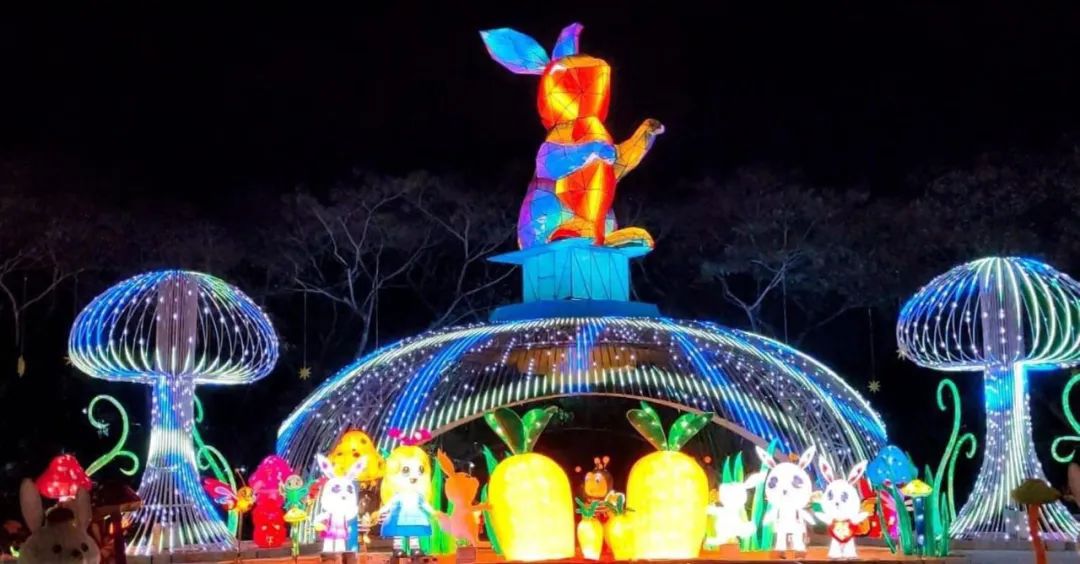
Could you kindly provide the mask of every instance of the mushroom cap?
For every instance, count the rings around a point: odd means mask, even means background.
[[[917,478],[915,478],[900,489],[901,493],[908,497],[917,498],[921,498],[929,496],[933,490],[931,486],[925,482]]]
[[[942,370],[982,370],[995,361],[1005,363],[1021,363],[1030,368],[1064,368],[1080,363],[1080,283],[1042,262],[1018,257],[989,257],[962,264],[937,277],[917,292],[902,308],[897,322],[896,335],[901,354],[919,365]]]
[[[1012,490],[1011,497],[1018,503],[1026,505],[1033,505],[1051,503],[1059,499],[1061,495],[1059,491],[1052,487],[1042,480],[1030,478],[1024,480],[1021,484]]]
[[[90,493],[92,486],[91,480],[75,457],[70,454],[62,454],[53,458],[44,472],[35,480],[35,485],[42,496],[52,499],[63,500],[75,497],[79,489],[83,489]]]
[[[262,461],[248,479],[248,483],[256,495],[256,499],[262,502],[268,500],[279,503],[283,500],[278,488],[293,472],[287,462],[282,458],[276,455],[270,455]]]
[[[69,339],[69,356],[76,367],[92,377],[110,380],[150,383],[160,378],[193,378],[197,384],[237,384],[253,382],[267,375],[273,367],[279,354],[277,337],[268,317],[249,297],[235,287],[213,276],[191,271],[165,270],[140,274],[115,285],[94,299],[76,318]]]
[[[917,478],[918,472],[910,458],[903,450],[894,445],[887,445],[870,461],[865,472],[866,476],[873,485],[879,487],[888,482],[902,486]]]

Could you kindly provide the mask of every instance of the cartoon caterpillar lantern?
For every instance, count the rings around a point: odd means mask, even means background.
[[[575,22],[563,29],[549,57],[544,48],[531,37],[509,28],[481,31],[482,38],[493,59],[514,73],[539,75],[538,112],[549,134],[537,153],[535,174],[521,208],[518,224],[518,242],[522,249],[566,238],[590,238],[598,245],[619,246],[654,246],[651,236],[641,228],[617,229],[611,208],[618,180],[639,164],[664,128],[658,120],[646,119],[629,139],[616,145],[604,125],[610,98],[610,66],[604,60],[579,53],[578,44],[582,26]]]

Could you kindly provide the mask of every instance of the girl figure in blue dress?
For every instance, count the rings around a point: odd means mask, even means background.
[[[393,538],[394,556],[406,555],[405,543],[408,538],[408,555],[417,556],[421,554],[419,540],[432,534],[431,520],[435,512],[430,503],[432,466],[428,454],[415,444],[420,441],[402,438],[401,443],[407,443],[394,449],[386,460],[386,471],[381,484],[382,507],[378,510],[382,517],[381,536]]]

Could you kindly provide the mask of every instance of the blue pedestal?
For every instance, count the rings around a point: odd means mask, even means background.
[[[523,303],[500,307],[493,312],[491,321],[502,321],[551,317],[568,317],[613,315],[618,316],[658,316],[659,312],[654,305],[630,301],[629,260],[649,253],[651,249],[639,246],[619,248],[597,246],[589,239],[569,239],[492,257],[493,262],[521,265],[522,271],[522,289]]]

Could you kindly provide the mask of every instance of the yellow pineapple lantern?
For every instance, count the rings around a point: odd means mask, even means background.
[[[605,540],[610,548],[613,556],[616,561],[630,560],[633,556],[635,548],[634,544],[632,515],[628,511],[626,507],[626,497],[620,493],[612,492],[604,503],[609,516],[604,526]]]
[[[706,532],[706,511],[709,496],[708,479],[704,470],[694,458],[679,452],[682,446],[708,423],[713,415],[706,413],[685,413],[677,419],[666,437],[658,414],[649,404],[642,402],[642,408],[628,411],[627,416],[632,425],[658,450],[643,457],[634,464],[629,475],[627,491],[627,505],[633,512],[634,559],[677,559],[698,557]]]
[[[577,526],[577,538],[584,560],[599,560],[604,542],[604,527],[596,517],[597,510],[601,502],[593,501],[587,503],[576,497],[575,502],[578,507],[577,513],[582,516]]]
[[[491,475],[488,487],[491,525],[507,560],[517,561],[553,560],[573,557],[575,553],[574,503],[569,479],[561,467],[550,458],[531,451],[537,439],[556,411],[555,407],[531,409],[521,418],[512,410],[501,408],[485,414],[485,420],[510,450],[512,455],[498,463]]]

